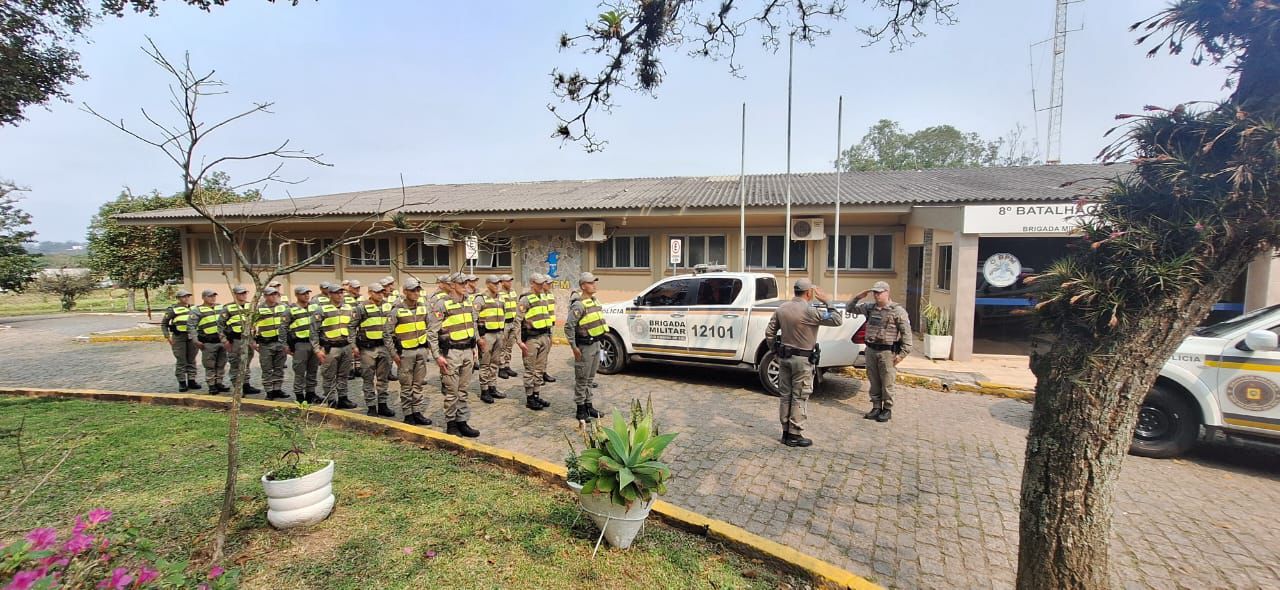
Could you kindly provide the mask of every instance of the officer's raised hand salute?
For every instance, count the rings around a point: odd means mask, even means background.
[[[781,304],[771,318],[765,333],[766,342],[777,342],[773,349],[779,361],[779,389],[781,393],[778,416],[783,427],[782,443],[794,447],[809,447],[813,442],[801,435],[807,416],[807,400],[812,391],[814,374],[820,354],[817,343],[817,333],[820,326],[840,326],[844,316],[832,308],[825,294],[808,279],[801,278],[794,285],[794,299]],[[823,304],[823,309],[817,309],[811,303],[815,298]]]
[[[909,317],[904,307],[891,300],[889,284],[880,280],[870,289],[858,293],[849,301],[848,311],[866,316],[866,368],[869,384],[869,392],[873,407],[863,418],[886,422],[891,419],[896,367],[911,352],[913,341]],[[874,293],[874,302],[858,303],[870,293]]]

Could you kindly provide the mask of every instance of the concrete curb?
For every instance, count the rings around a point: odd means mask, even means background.
[[[881,586],[837,566],[751,533],[737,526],[693,512],[660,500],[654,503],[652,512],[667,525],[714,540],[741,554],[768,561],[787,570],[810,577],[818,589],[879,590]],[[563,484],[567,475],[565,467],[528,455],[491,446],[393,420],[322,407],[314,410],[325,415],[333,422],[347,428],[487,460],[498,465],[559,485]],[[231,398],[204,394],[165,394],[88,390],[0,387],[0,396],[52,397],[202,408],[225,410],[230,404]],[[242,410],[259,413],[276,408],[291,407],[293,403],[242,398]]]
[[[113,336],[108,334],[96,335],[92,335],[76,337],[78,341],[92,343],[127,342],[166,342],[166,339],[160,335],[129,335]]]
[[[978,382],[974,384],[959,382],[947,382],[938,377],[919,375],[898,371],[895,382],[903,385],[945,392],[959,391],[1026,401],[1032,401],[1034,397],[1034,391],[1025,388],[991,382]],[[852,378],[866,379],[865,369],[853,368],[845,368],[844,373]]]

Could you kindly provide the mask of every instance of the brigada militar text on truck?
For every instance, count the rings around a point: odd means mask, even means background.
[[[609,330],[601,344],[604,355],[600,368],[602,374],[620,373],[631,362],[645,361],[755,370],[768,394],[778,395],[778,361],[763,337],[769,321],[776,308],[792,294],[785,292],[786,299],[779,298],[779,288],[773,275],[761,273],[725,272],[713,267],[697,269],[695,273],[664,278],[644,290],[630,302],[610,304],[603,308]],[[842,326],[822,327],[818,334],[819,358],[815,390],[824,371],[853,365],[865,347],[861,340],[865,318],[847,315],[842,304],[837,304],[846,319]]]

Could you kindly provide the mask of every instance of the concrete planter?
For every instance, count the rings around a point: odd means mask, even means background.
[[[277,529],[284,529],[314,525],[324,520],[331,512],[335,502],[332,492],[332,482],[335,464],[331,460],[319,470],[295,479],[283,480],[269,480],[265,474],[261,480],[267,496],[268,509],[267,516],[269,523]]]
[[[582,508],[603,532],[604,539],[612,546],[621,549],[629,548],[642,527],[657,497],[647,502],[634,502],[630,508],[613,504],[609,494],[579,494]],[[570,483],[571,488],[577,485],[576,489],[580,492],[582,486]]]
[[[924,337],[923,354],[930,359],[945,359],[949,358],[952,346],[953,335],[942,336],[927,334]]]

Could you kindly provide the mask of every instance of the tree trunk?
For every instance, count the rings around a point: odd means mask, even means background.
[[[136,289],[132,288],[127,289],[126,308],[126,312],[132,313],[136,312]]]
[[[152,320],[152,309],[149,294],[149,288],[145,287],[143,288],[144,302],[147,316],[148,320]]]
[[[1256,253],[1251,248],[1237,247],[1238,252],[1205,263],[1207,268],[1223,269],[1199,286],[1189,285],[1163,307],[1146,313],[1140,311],[1112,332],[1099,338],[1061,335],[1047,355],[1033,355],[1032,367],[1038,379],[1031,426],[1027,443],[1021,494],[1018,588],[1023,590],[1060,589],[1101,589],[1110,587],[1108,552],[1115,484],[1134,431],[1138,409],[1161,367],[1186,337],[1203,319]]]
[[[232,384],[231,403],[228,414],[227,453],[227,467],[222,506],[215,532],[211,560],[215,565],[223,561],[228,528],[235,511],[235,503],[238,472],[238,424],[243,388],[250,374],[250,358],[251,348],[249,344],[254,335],[253,327],[256,322],[258,309],[262,304],[262,283],[255,281],[255,294],[249,312],[243,319],[243,343],[239,351],[241,371]]]

